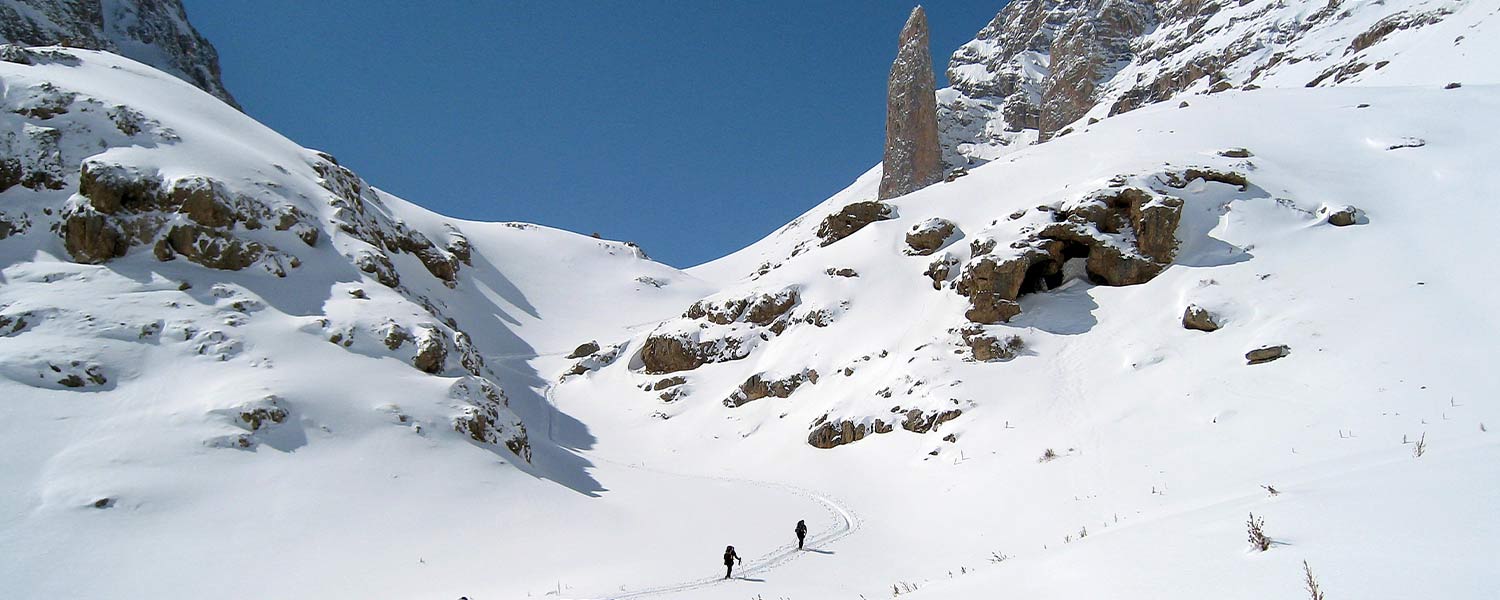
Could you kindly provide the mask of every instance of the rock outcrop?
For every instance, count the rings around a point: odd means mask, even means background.
[[[893,431],[893,426],[879,419],[875,419],[872,423],[858,423],[851,421],[828,421],[826,416],[819,420],[814,426],[808,437],[808,443],[817,448],[828,449],[858,441],[870,434],[887,433]]]
[[[293,204],[235,194],[219,181],[195,175],[166,180],[160,173],[96,159],[84,160],[79,173],[78,193],[63,210],[59,230],[65,249],[79,262],[99,264],[125,255],[132,246],[150,246],[157,260],[170,261],[179,256],[203,266],[223,270],[241,270],[257,264],[278,277],[285,277],[288,270],[300,266],[298,257],[246,236],[270,224],[275,232],[286,232],[294,245],[297,239],[312,247],[319,237],[317,221]]]
[[[890,219],[894,217],[894,211],[891,206],[882,202],[865,201],[847,205],[838,212],[826,217],[820,224],[816,234],[821,239],[820,246],[828,246],[853,234],[871,223]]]
[[[931,218],[914,225],[906,234],[905,241],[908,247],[906,253],[910,255],[921,256],[929,255],[945,246],[953,237],[958,228],[953,222],[940,218]]]
[[[942,150],[939,143],[934,80],[927,21],[924,10],[919,6],[913,10],[901,32],[898,51],[889,75],[887,105],[886,140],[878,198],[882,200],[901,196],[943,180]]]
[[[106,2],[95,0],[0,0],[0,41],[25,46],[44,46],[59,45],[112,52],[150,65],[184,80],[234,106],[240,108],[221,80],[217,50],[190,25],[181,0],[114,0]]]
[[[759,373],[750,377],[734,392],[722,402],[726,407],[735,408],[756,400],[768,397],[787,398],[804,383],[811,383],[816,384],[818,380],[818,374],[816,370],[809,369],[778,379],[773,379],[763,373]]]
[[[973,360],[977,362],[1000,362],[1010,360],[1018,356],[1024,348],[1024,341],[1019,336],[1011,335],[997,335],[986,331],[983,327],[976,325],[970,325],[958,331],[963,341],[970,349]]]
[[[953,287],[958,294],[968,297],[971,305],[964,316],[973,323],[990,324],[1005,322],[1021,312],[1017,300],[1022,294],[1052,289],[1065,282],[1064,264],[1073,259],[1083,259],[1083,271],[1091,282],[1103,285],[1120,286],[1141,284],[1153,278],[1175,259],[1178,243],[1176,233],[1183,205],[1182,200],[1152,188],[1151,182],[1163,182],[1167,191],[1190,179],[1187,175],[1242,187],[1247,183],[1240,174],[1191,169],[1182,172],[1170,172],[1147,177],[1117,178],[1110,186],[1063,205],[1038,207],[1038,211],[1018,213],[1012,221],[1024,219],[1026,236],[1000,248],[994,240],[978,239],[971,242],[971,258],[963,265]],[[930,264],[927,274],[938,289],[951,268],[946,261]]]
[[[499,388],[487,380],[477,377],[465,376],[454,383],[450,389],[449,397],[461,403],[459,414],[453,418],[453,429],[478,444],[502,446],[514,455],[527,463],[531,463],[532,453],[525,425],[509,410],[508,400]]]
[[[760,344],[782,334],[787,328],[799,323],[821,327],[829,325],[833,316],[830,311],[821,309],[794,311],[801,303],[801,295],[796,289],[788,288],[770,294],[758,293],[745,296],[700,300],[689,307],[679,320],[669,321],[645,339],[639,354],[640,364],[648,374],[663,374],[695,369],[705,364],[733,361],[746,357]]]

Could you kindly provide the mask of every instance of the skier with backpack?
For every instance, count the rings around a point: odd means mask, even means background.
[[[726,568],[726,580],[731,577],[733,566],[737,561],[742,563],[742,559],[737,554],[733,546],[727,546],[723,557]]]
[[[798,542],[798,550],[802,550],[807,532],[807,527],[804,520],[799,520],[794,529]]]

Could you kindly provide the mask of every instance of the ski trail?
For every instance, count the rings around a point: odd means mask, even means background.
[[[725,476],[711,476],[677,473],[612,460],[589,453],[563,448],[583,458],[624,468],[666,476],[706,481],[725,482],[778,490],[819,504],[832,517],[833,525],[818,532],[810,532],[804,547],[806,551],[799,550],[791,543],[775,547],[766,553],[751,559],[746,559],[737,571],[736,579],[768,572],[792,561],[812,550],[824,547],[852,534],[859,529],[861,522],[856,513],[829,495],[788,484]],[[624,590],[586,597],[586,600],[625,600],[698,590],[731,581],[715,574],[705,577],[633,590]],[[542,396],[551,409],[548,413],[547,434],[550,442],[553,434],[553,417],[557,412],[553,386],[549,385]]]

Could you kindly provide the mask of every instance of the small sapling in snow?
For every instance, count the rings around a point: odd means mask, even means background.
[[[1256,517],[1253,513],[1250,513],[1247,523],[1247,530],[1248,540],[1252,546],[1262,552],[1269,550],[1272,544],[1272,540],[1265,533],[1263,529],[1265,519]]]
[[[1305,579],[1305,587],[1309,595],[1309,600],[1324,600],[1324,595],[1320,588],[1319,584],[1311,570],[1306,560],[1303,563]]]

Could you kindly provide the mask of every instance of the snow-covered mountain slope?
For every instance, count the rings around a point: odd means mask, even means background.
[[[1480,33],[1500,8],[1481,0],[1304,1],[1248,0],[1188,0],[1164,2],[1137,0],[1014,0],[970,42],[955,51],[946,71],[951,87],[938,92],[946,161],[951,168],[972,167],[1031,143],[1076,131],[1083,124],[1156,102],[1235,89],[1430,84],[1442,84],[1466,78],[1492,82],[1500,72],[1495,41]]]
[[[1500,380],[1488,369],[1496,328],[1482,254],[1494,205],[1485,176],[1500,90],[1488,49],[1496,43],[1496,8],[1485,3],[1347,3],[1312,27],[1287,29],[1282,66],[1263,69],[1256,85],[1208,91],[1187,85],[1159,102],[1108,115],[1115,96],[1099,95],[1100,119],[1039,145],[1016,145],[966,175],[884,203],[875,202],[879,167],[759,243],[688,272],[722,287],[678,316],[624,342],[624,359],[556,387],[555,402],[600,433],[597,453],[676,468],[787,482],[841,498],[862,524],[854,537],[777,569],[764,585],[733,584],[680,597],[880,597],[917,588],[916,597],[975,598],[1011,593],[1044,598],[1270,597],[1299,595],[1305,559],[1331,595],[1489,597],[1497,591],[1477,557],[1494,553],[1495,520],[1484,517],[1500,483],[1487,466],[1500,452],[1490,432],[1500,407],[1487,398]],[[1395,15],[1436,12],[1442,17],[1391,32],[1346,55],[1347,38]],[[1263,518],[1275,543],[1268,553],[1247,552],[1245,522],[1251,512]],[[1234,9],[1308,19],[1318,6],[1248,2]],[[1310,79],[1377,54],[1390,63],[1358,77]],[[1161,56],[1165,60],[1216,50],[1204,41]],[[1161,66],[1129,63],[1121,71],[1153,72]],[[688,449],[713,438],[709,458]],[[1311,57],[1315,41],[1340,51]]]
[[[185,82],[129,59],[90,50],[9,47],[0,66],[0,224],[0,452],[7,456],[0,509],[6,597],[202,594],[256,562],[291,576],[244,593],[299,598],[371,568],[421,567],[405,545],[309,572],[298,567],[375,542],[416,541],[425,530],[501,539],[519,522],[597,524],[601,517],[572,516],[600,487],[577,457],[550,442],[554,425],[569,444],[586,445],[534,392],[546,384],[524,361],[537,354],[566,353],[591,336],[622,337],[633,324],[661,319],[708,288],[622,244],[521,223],[473,223],[444,218],[371,187],[325,155],[305,150]],[[482,580],[474,562],[448,561],[435,570],[459,586]],[[503,517],[489,525],[473,524],[474,515],[500,510]],[[397,588],[378,580],[344,593]],[[526,554],[527,547],[513,546],[488,556]],[[314,546],[288,543],[303,536],[323,540]],[[393,538],[370,533],[384,522]]]
[[[686,315],[628,340],[629,359],[557,387],[559,406],[600,431],[599,453],[790,482],[843,497],[864,523],[854,538],[777,570],[764,586],[738,584],[693,598],[885,596],[902,581],[932,588],[929,598],[987,597],[1009,591],[1042,598],[1295,597],[1307,559],[1332,595],[1480,597],[1494,593],[1484,557],[1496,552],[1496,522],[1485,515],[1496,498],[1494,422],[1500,418],[1490,340],[1499,332],[1483,258],[1495,209],[1486,175],[1500,86],[1467,84],[1457,89],[1429,86],[1239,91],[1142,108],[890,202],[890,217],[825,247],[816,244],[763,275],[730,285],[710,298],[718,303],[795,291],[780,334],[744,314],[724,325]],[[1061,285],[1024,294],[1010,323],[982,325],[965,318],[972,301],[953,290],[980,247],[998,257],[1083,199],[1131,186],[1182,200],[1176,257],[1159,275],[1133,286],[1091,283],[1086,265],[1064,264]],[[651,338],[680,336],[711,344],[704,366],[663,374],[648,372]],[[955,230],[931,256],[912,256],[904,234],[935,219],[949,220]],[[1279,544],[1266,554],[1246,552],[1244,521],[1254,511]],[[1220,328],[1212,333],[1183,327],[1187,307],[1203,307]],[[1291,350],[1277,361],[1247,365],[1247,351],[1284,345]],[[938,290],[924,270],[946,255],[956,262]],[[1187,170],[1245,177],[1243,186],[1187,177]],[[680,376],[682,393],[664,402],[655,382]],[[706,438],[713,439],[714,459],[681,458]],[[1346,205],[1354,205],[1353,225],[1333,226],[1328,217]],[[845,442],[829,451],[809,446],[810,438]],[[826,327],[801,317],[826,310]],[[1001,341],[998,349],[971,342],[981,336]],[[825,423],[840,424],[831,435],[815,438]],[[1424,438],[1427,455],[1413,457],[1414,444]],[[1013,559],[989,564],[994,551]],[[746,384],[755,377],[782,387]]]
[[[374,188],[326,155],[301,148],[197,89],[145,65],[98,51],[0,49],[0,454],[0,577],[7,597],[456,598],[992,598],[1302,597],[1304,560],[1330,597],[1495,597],[1488,558],[1500,550],[1496,375],[1490,364],[1499,327],[1486,251],[1497,211],[1488,174],[1500,115],[1500,77],[1473,51],[1497,44],[1494,10],[1481,2],[1451,2],[1442,21],[1392,31],[1379,46],[1434,65],[1429,72],[1388,63],[1377,85],[1284,83],[1147,103],[1034,145],[1015,145],[959,178],[877,203],[878,168],[758,244],[685,273],[648,261],[635,247],[536,226],[451,220]],[[1151,3],[1160,12],[1298,14],[1299,5],[1248,1]],[[1325,26],[1439,7],[1425,0],[1343,5]],[[738,578],[723,582],[719,557],[729,543],[745,558]],[[1249,550],[1245,520],[1263,517],[1270,550]],[[790,529],[801,518],[810,526],[809,550],[796,551]]]
[[[70,47],[109,51],[145,63],[189,82],[234,106],[238,105],[221,80],[217,51],[189,22],[180,0],[0,0],[0,42],[29,46],[65,45]]]

